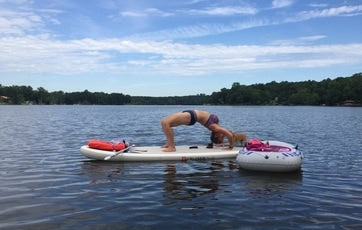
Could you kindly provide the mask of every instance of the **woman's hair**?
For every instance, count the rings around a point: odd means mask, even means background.
[[[212,143],[216,144],[220,144],[220,142],[218,136],[217,137],[216,132],[212,132],[210,136],[210,141],[211,139]]]

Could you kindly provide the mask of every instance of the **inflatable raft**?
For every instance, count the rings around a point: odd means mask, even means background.
[[[240,168],[248,170],[264,171],[277,172],[287,172],[291,171],[300,170],[302,163],[304,157],[302,152],[295,146],[288,143],[277,141],[266,141],[250,140],[247,146],[240,150],[237,156],[236,160]]]
[[[163,152],[161,146],[150,146],[138,147],[126,144],[120,151],[115,149],[122,144],[117,144],[106,142],[100,144],[99,141],[90,141],[88,144],[81,147],[80,152],[85,156],[91,159],[99,160],[118,161],[186,161],[190,160],[197,161],[211,160],[218,159],[235,158],[241,148],[235,148],[232,150],[227,150],[222,147],[207,148],[207,146],[176,146],[176,152]],[[96,146],[92,143],[98,144]]]

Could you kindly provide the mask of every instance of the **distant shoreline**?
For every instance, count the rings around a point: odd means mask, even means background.
[[[328,78],[319,82],[315,81],[289,82],[285,81],[278,83],[274,81],[264,84],[255,84],[247,86],[236,82],[232,84],[230,89],[224,88],[210,95],[202,94],[183,96],[165,96],[161,97],[147,96],[132,96],[120,93],[91,92],[87,90],[80,92],[74,92],[68,93],[61,91],[49,92],[41,87],[35,90],[29,86],[2,86],[0,83],[0,104],[23,104],[70,105],[74,104],[89,105],[230,105],[234,106],[243,105],[288,105],[339,106],[347,106],[358,107],[362,106],[362,73],[357,73],[349,77],[339,77],[332,80]]]

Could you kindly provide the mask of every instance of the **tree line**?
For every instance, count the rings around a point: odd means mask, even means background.
[[[284,81],[278,83],[274,81],[264,84],[242,85],[237,82],[233,83],[230,89],[224,88],[209,95],[202,94],[186,96],[162,97],[133,96],[117,93],[89,92],[87,89],[82,92],[74,92],[68,93],[61,91],[49,92],[40,86],[35,90],[29,86],[2,86],[0,83],[0,103],[5,104],[75,104],[120,105],[130,104],[137,105],[203,105],[207,104],[216,105],[327,105],[331,106],[344,104],[361,105],[362,99],[362,73],[357,73],[349,77],[339,77],[332,80],[328,78],[319,82],[315,81],[290,82]]]
[[[208,100],[209,98],[210,97],[204,94],[197,94],[199,95],[182,96],[178,96],[158,97],[134,96],[131,97],[131,103],[129,104],[138,105],[201,105],[205,104]]]
[[[82,92],[76,92],[66,93],[62,91],[49,92],[42,87],[37,88],[36,90],[29,86],[8,86],[8,87],[0,85],[0,94],[2,98],[3,103],[12,104],[43,104],[47,105],[54,104],[60,104],[69,105],[78,104],[87,105],[91,104],[106,105],[120,105],[129,104],[131,100],[131,96],[120,93],[113,93],[109,94],[101,92],[95,92],[93,93],[86,90]]]
[[[339,77],[333,80],[328,78],[319,82],[315,81],[289,82],[285,81],[278,83],[274,81],[264,84],[254,84],[249,86],[241,85],[238,83],[233,83],[232,87],[229,89],[224,88],[217,92],[212,93],[209,100],[209,104],[226,105],[307,105],[327,105],[331,106],[336,105],[341,105],[345,103],[358,104],[362,103],[362,73],[358,73],[348,77]]]

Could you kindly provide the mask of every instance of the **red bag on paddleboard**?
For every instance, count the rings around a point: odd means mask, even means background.
[[[99,140],[90,140],[88,143],[88,147],[90,148],[102,150],[111,151],[119,151],[126,148],[126,143],[124,142],[110,142]]]

